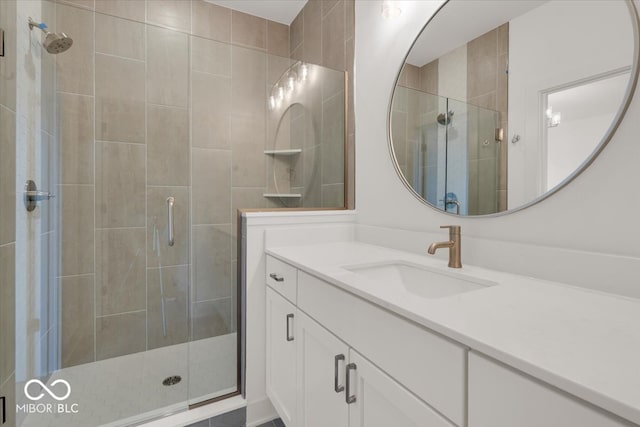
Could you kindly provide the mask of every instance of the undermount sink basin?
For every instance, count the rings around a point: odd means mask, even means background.
[[[372,280],[372,282],[381,285],[394,291],[401,291],[424,298],[431,299],[440,298],[481,289],[491,286],[497,285],[497,283],[454,272],[443,272],[430,269],[426,267],[404,262],[395,261],[391,262],[343,267],[347,270]]]

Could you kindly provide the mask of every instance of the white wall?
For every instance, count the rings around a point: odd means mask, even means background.
[[[380,14],[381,1],[357,1],[356,6],[356,94],[356,202],[359,224],[379,227],[394,227],[413,231],[395,244],[419,251],[429,245],[432,236],[447,237],[437,226],[453,223],[462,225],[463,239],[472,238],[477,243],[463,252],[465,262],[538,277],[563,281],[596,289],[609,289],[611,282],[615,282],[617,292],[640,298],[640,221],[640,190],[637,184],[640,180],[640,146],[637,142],[640,129],[640,94],[635,95],[627,114],[609,145],[592,165],[566,188],[537,205],[509,215],[492,218],[457,218],[436,211],[422,203],[406,190],[392,165],[387,140],[387,111],[396,75],[409,48],[426,21],[442,2],[438,1],[400,1],[403,9],[401,16],[395,19],[383,19]],[[569,264],[564,262],[568,253],[588,261]],[[605,201],[617,199],[626,201],[614,209]]]
[[[566,85],[583,79],[630,65],[633,54],[633,35],[627,6],[624,1],[596,0],[577,2],[556,0],[544,4],[510,21],[509,32],[509,142],[514,134],[522,136],[518,143],[509,145],[508,199],[510,208],[519,206],[536,198],[546,190],[544,174],[545,153],[543,149],[541,115],[543,108],[540,101],[541,93],[555,87]]]

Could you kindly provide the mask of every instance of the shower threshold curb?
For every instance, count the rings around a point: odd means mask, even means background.
[[[234,396],[229,398],[193,409],[185,411],[159,419],[140,425],[140,427],[176,427],[188,425],[248,406],[246,400],[241,396]]]

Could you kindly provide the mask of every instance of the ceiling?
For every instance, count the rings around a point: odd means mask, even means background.
[[[205,0],[205,1],[252,15],[267,19],[287,25],[289,26],[307,2],[307,0]]]
[[[451,0],[441,9],[417,40],[410,53],[407,62],[413,65],[420,67],[491,30],[547,2],[547,0],[484,0],[480,1],[458,0]]]

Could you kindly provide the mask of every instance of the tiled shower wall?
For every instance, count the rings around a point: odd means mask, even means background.
[[[15,224],[16,200],[16,36],[16,0],[2,0],[0,4],[0,28],[5,31],[4,50],[5,56],[0,58],[0,395],[6,398],[7,417],[8,425],[15,425],[15,389],[15,246],[16,236]]]
[[[349,73],[348,85],[345,89],[348,101],[347,109],[346,149],[338,139],[328,134],[322,138],[323,150],[322,159],[323,176],[321,186],[323,206],[341,206],[337,202],[342,194],[341,187],[346,187],[347,207],[354,208],[355,195],[354,181],[355,161],[355,137],[353,91],[353,73],[355,6],[355,0],[309,0],[290,26],[290,54],[292,58]],[[336,115],[344,104],[345,93],[338,92],[324,98],[322,110],[323,114]],[[331,160],[342,156],[345,160],[349,172],[346,177],[344,172],[332,170],[337,162]],[[338,123],[345,123],[336,117],[330,117],[329,120]],[[336,135],[345,129],[331,129]]]
[[[61,167],[62,260],[61,264],[62,366],[69,366],[187,341],[190,304],[193,340],[232,332],[236,328],[234,224],[236,207],[267,207],[264,197],[266,168],[265,147],[266,83],[271,54],[288,55],[289,27],[200,1],[76,0],[56,3],[56,29],[73,35],[74,47],[57,58],[58,139]],[[166,197],[175,196],[175,247],[166,245]],[[162,331],[160,283],[164,286],[167,326],[166,337]],[[193,283],[189,302],[189,281]]]

